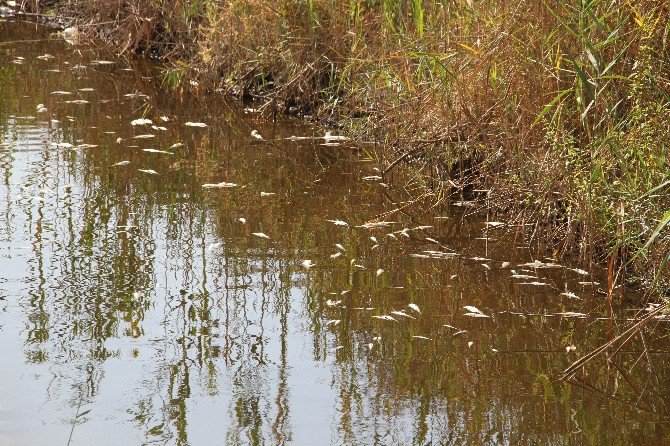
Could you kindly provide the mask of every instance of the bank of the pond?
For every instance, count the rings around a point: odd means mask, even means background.
[[[222,92],[264,102],[265,111],[309,115],[358,139],[375,142],[382,166],[393,166],[398,159],[409,161],[422,173],[426,188],[437,191],[434,200],[455,197],[460,201],[482,200],[481,190],[490,191],[479,205],[502,212],[522,223],[534,223],[534,239],[547,245],[554,255],[577,250],[609,267],[610,293],[617,281],[667,284],[666,262],[670,257],[666,225],[670,220],[668,194],[670,168],[666,159],[670,133],[670,88],[669,5],[651,0],[623,0],[552,4],[530,0],[507,2],[396,0],[365,1],[313,0],[150,1],[96,2],[88,0],[33,0],[31,10],[52,16],[69,17],[77,32],[103,39],[123,52],[152,54],[169,64],[165,80],[170,87]]]

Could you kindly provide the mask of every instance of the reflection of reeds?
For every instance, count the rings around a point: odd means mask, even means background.
[[[657,389],[665,383],[650,382],[658,372],[654,370],[653,361],[649,358],[650,352],[645,337],[645,328],[652,322],[664,314],[670,305],[666,303],[658,306],[633,323],[625,330],[607,342],[583,356],[564,370],[562,380],[598,395],[665,418],[670,418],[670,402],[665,395],[665,388]],[[618,357],[624,354],[623,349],[632,342],[634,338],[640,336],[642,349],[635,360],[630,365],[629,371],[624,369],[625,361],[619,361]],[[603,355],[605,356],[607,371],[603,373],[587,373],[587,366]],[[647,362],[647,377],[641,372],[634,372],[637,363],[644,358]],[[632,393],[630,397],[618,396],[626,391]],[[619,379],[628,389],[620,389]],[[640,374],[644,379],[640,380]],[[602,385],[598,385],[599,380]],[[660,352],[666,354],[669,352]]]

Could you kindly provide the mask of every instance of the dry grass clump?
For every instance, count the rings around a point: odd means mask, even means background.
[[[584,0],[576,2],[535,1],[495,2],[476,0],[226,0],[134,0],[101,2],[71,0],[64,2],[85,23],[126,51],[152,51],[180,61],[165,79],[176,86],[186,77],[250,98],[265,100],[269,106],[288,112],[312,114],[359,137],[380,142],[389,151],[380,155],[390,160],[407,151],[430,182],[446,196],[465,193],[472,188],[492,189],[492,202],[499,208],[523,210],[524,219],[547,222],[545,239],[559,252],[581,245],[583,253],[597,254],[621,267],[644,246],[670,204],[667,195],[669,168],[666,156],[670,140],[669,4],[652,0]],[[668,259],[665,227],[635,260],[649,255],[659,267]]]

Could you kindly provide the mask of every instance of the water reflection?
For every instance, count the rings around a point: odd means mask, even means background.
[[[589,365],[590,384],[616,395],[620,402],[557,381],[561,371],[580,355],[610,338],[625,322],[543,316],[568,311],[604,316],[608,306],[595,287],[577,284],[585,279],[569,268],[541,269],[516,266],[544,256],[526,249],[511,250],[512,240],[479,240],[486,228],[482,221],[464,219],[455,211],[442,219],[420,207],[395,213],[409,197],[405,190],[362,179],[375,173],[360,148],[319,146],[317,141],[286,141],[290,135],[311,135],[318,131],[292,122],[272,124],[217,99],[202,100],[156,90],[157,70],[53,39],[48,29],[22,23],[0,22],[0,43],[26,36],[38,43],[0,45],[0,112],[2,192],[0,196],[0,248],[3,256],[0,283],[0,348],[6,353],[0,363],[0,441],[9,444],[42,444],[46,442],[120,444],[487,444],[658,443],[669,435],[663,416],[667,411],[662,322],[644,339],[635,339],[615,361],[622,372],[641,360],[634,377],[608,373],[602,360]],[[545,283],[541,287],[513,279],[503,261]],[[429,250],[446,252],[448,247],[464,255],[439,260],[409,256]],[[398,221],[392,228],[365,230],[354,226],[373,219]],[[493,318],[463,317],[463,305],[475,305]],[[225,181],[239,184],[231,189],[202,189],[202,184]],[[394,321],[371,318],[401,310],[411,316]],[[130,125],[131,119],[148,116],[158,128]],[[318,265],[307,272],[299,264],[309,258]],[[207,128],[184,127],[186,121],[207,122]],[[616,309],[623,319],[634,314],[623,306]],[[349,221],[350,227],[332,225],[326,219]],[[561,295],[566,289],[579,294],[581,301]],[[266,139],[260,142],[249,135],[256,128]],[[431,225],[389,237],[388,232]],[[644,344],[656,352],[641,359]],[[420,306],[421,315],[408,309],[410,302]],[[654,413],[630,410],[630,403]],[[264,232],[270,239],[255,238],[253,232]],[[174,153],[144,152],[148,148]]]

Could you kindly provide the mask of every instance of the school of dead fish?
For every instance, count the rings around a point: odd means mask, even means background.
[[[550,261],[546,262],[537,260],[528,263],[517,265],[510,272],[510,279],[517,281],[517,285],[540,286],[548,286],[548,283],[539,280],[536,272],[541,269],[565,268],[583,276],[588,276],[590,272],[577,268],[568,268]],[[411,228],[406,227],[394,231],[390,229],[401,223],[394,221],[372,221],[353,226],[342,219],[326,219],[325,221],[337,227],[349,229],[353,228],[367,230],[390,230],[384,236],[391,240],[410,239],[414,233],[432,228],[428,225]],[[369,318],[389,323],[397,324],[402,322],[415,320],[423,314],[416,303],[408,303],[405,308],[392,310],[387,314],[373,314]],[[424,235],[422,239],[441,248],[410,253],[410,257],[432,260],[447,260],[461,257],[460,253],[445,248],[438,240]],[[168,131],[164,125],[156,125],[154,119],[166,124],[172,120],[166,116],[161,116],[151,119],[144,116],[130,120],[131,128],[145,128],[157,131]],[[473,318],[489,319],[493,316],[472,305],[464,305],[462,316]],[[74,144],[66,142],[52,142],[51,146],[57,149],[68,149],[73,150],[95,148],[93,144]],[[227,189],[239,187],[236,183],[225,181],[201,184],[203,189]],[[325,145],[337,145],[348,138],[326,132],[322,138]],[[139,140],[156,138],[153,133],[139,133],[126,138],[117,138],[116,143],[121,144],[127,139]],[[566,311],[545,316],[554,316],[576,318],[584,318],[589,316],[579,312]],[[142,148],[143,152],[160,155],[176,155],[172,151],[154,148]],[[329,255],[330,259],[338,259],[346,253],[345,247],[337,242],[335,246],[337,251]],[[90,101],[81,97],[76,99],[66,99],[61,103],[75,105],[88,105]],[[205,129],[209,127],[205,122],[187,121],[182,124],[187,127]],[[307,272],[318,266],[318,262],[307,259],[301,262],[302,268]],[[490,259],[470,256],[469,260],[481,263],[487,270],[491,270]],[[72,91],[58,90],[51,92],[52,96],[66,98],[76,94]],[[146,167],[138,168],[137,172],[153,176],[161,175],[156,170]],[[486,229],[504,228],[506,223],[490,221],[485,223]],[[328,300],[324,303],[330,308],[344,308],[341,300]],[[366,175],[361,180],[371,182],[380,182],[383,178],[378,175]],[[271,237],[263,232],[258,231],[249,233],[259,239],[270,241]],[[34,110],[39,114],[49,114],[49,109],[41,102]],[[559,294],[570,299],[578,300],[581,298],[573,292],[567,290]],[[446,324],[444,327],[454,330],[450,336],[456,336],[468,332]],[[335,327],[342,323],[341,319],[326,320],[325,327]],[[350,259],[350,267],[362,270],[368,269],[354,259]],[[123,95],[128,98],[146,98],[147,96],[137,91]],[[264,137],[255,129],[249,134],[253,140],[263,141]],[[122,160],[110,165],[114,167],[130,166],[131,160]],[[373,243],[371,250],[378,248],[380,243],[376,236],[368,236]],[[313,139],[313,137],[290,136],[289,140],[294,141]],[[111,65],[113,61],[92,61],[91,65]],[[431,341],[431,337],[420,335],[412,335],[413,339]],[[211,243],[208,250],[215,250],[222,247],[223,243]],[[260,197],[274,197],[277,193],[261,191]],[[375,336],[372,343],[368,344],[369,349],[381,341],[381,337]],[[506,261],[500,263],[500,269],[505,270],[513,265]],[[94,92],[94,88],[80,88],[76,91],[81,93]],[[380,267],[374,274],[379,278],[387,272]],[[169,150],[175,150],[185,145],[179,142],[170,146]],[[597,285],[594,281],[579,281],[582,286]],[[18,55],[14,60],[14,64],[21,64],[26,60]],[[51,60],[53,56],[47,54],[37,57],[42,60]],[[237,221],[243,225],[247,225],[247,218],[239,217]],[[372,307],[350,308],[374,312]],[[574,351],[576,347],[572,345],[565,348],[567,352]],[[247,108],[244,113],[256,113],[255,109]],[[33,196],[34,201],[44,200],[39,196]],[[85,66],[76,66],[75,69],[85,69]],[[468,347],[472,347],[473,341],[468,341]],[[465,207],[470,203],[465,203],[458,203]],[[338,346],[333,350],[339,350],[344,346]],[[66,117],[72,122],[74,117]],[[59,72],[58,68],[50,71]]]

